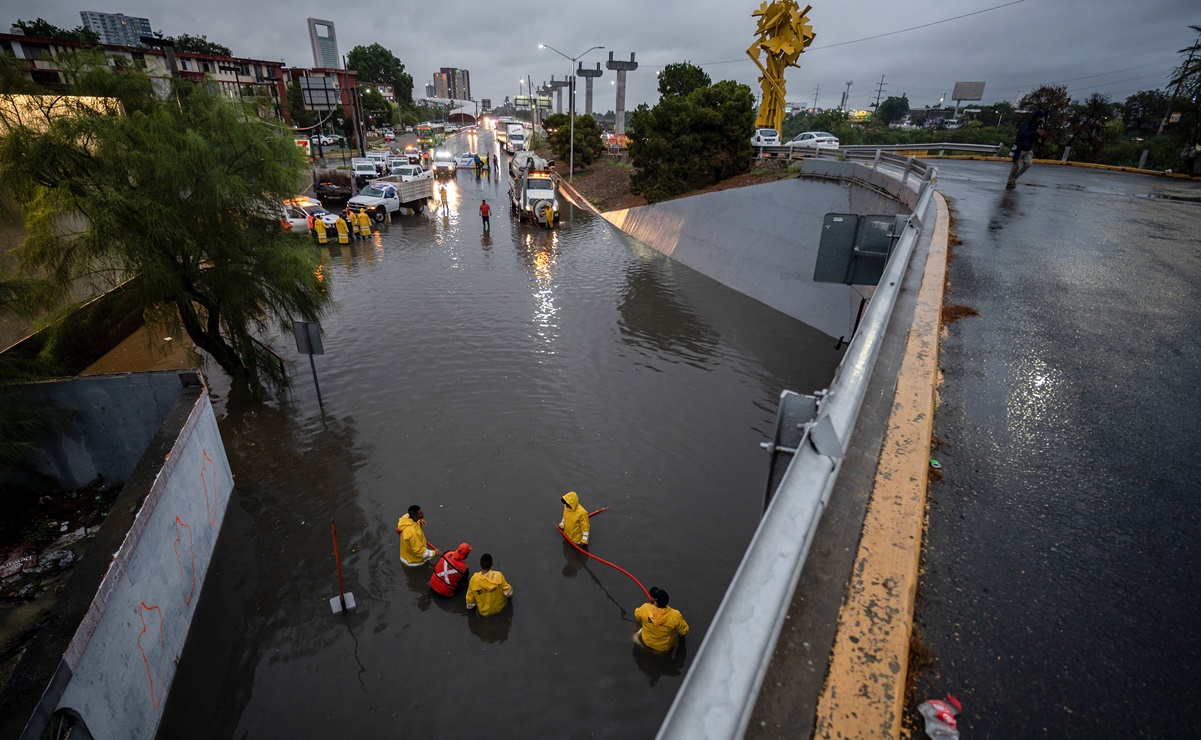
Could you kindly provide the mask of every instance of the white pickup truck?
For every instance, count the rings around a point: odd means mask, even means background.
[[[426,172],[426,176],[406,181],[398,174],[373,180],[355,196],[348,200],[347,205],[352,211],[367,210],[375,222],[382,222],[391,214],[395,214],[402,208],[407,208],[416,213],[422,213],[427,200],[433,197],[433,180]]]

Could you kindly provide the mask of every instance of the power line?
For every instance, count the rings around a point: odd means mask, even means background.
[[[1022,3],[1027,0],[1012,0],[1011,2],[956,16],[911,27],[887,32],[867,37],[821,46],[810,46],[807,51],[826,49],[858,43],[929,27],[980,14]],[[747,62],[752,61],[747,57],[735,59],[698,63],[700,67]],[[644,65],[648,68],[662,69],[667,65]]]

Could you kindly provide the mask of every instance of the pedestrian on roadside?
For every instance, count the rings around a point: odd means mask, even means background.
[[[413,505],[408,508],[407,513],[398,520],[397,531],[400,536],[400,561],[407,567],[419,567],[424,565],[440,555],[440,551],[429,546],[424,533],[425,520],[422,508],[418,505]]]
[[[481,204],[479,210],[482,219],[483,231],[490,231],[490,207],[485,198]]]
[[[681,640],[688,634],[689,627],[679,611],[668,606],[669,596],[666,591],[652,586],[649,591],[652,602],[645,603],[635,610],[634,617],[641,625],[635,637],[640,643],[653,650],[664,653],[669,652],[675,647],[678,635]]]
[[[1031,167],[1034,147],[1038,144],[1044,134],[1044,121],[1047,113],[1041,109],[1037,109],[1020,127],[1013,150],[1013,162],[1006,187],[1008,189],[1015,189],[1017,179]]]
[[[489,616],[501,611],[513,594],[513,590],[501,572],[492,569],[493,559],[489,553],[484,553],[480,559],[480,571],[471,576],[466,595],[466,605],[469,610],[476,609],[481,617]]]

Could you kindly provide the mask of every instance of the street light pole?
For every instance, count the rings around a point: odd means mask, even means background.
[[[571,64],[569,75],[569,108],[570,122],[569,131],[570,143],[569,172],[569,182],[573,181],[574,175],[574,130],[575,108],[575,94],[574,83],[577,61],[591,51],[606,48],[602,46],[593,46],[575,57],[571,57],[548,45],[540,44],[540,48],[549,49],[569,60]]]

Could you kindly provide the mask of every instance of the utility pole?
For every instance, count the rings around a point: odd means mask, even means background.
[[[844,93],[842,103],[842,108],[844,112],[849,110],[849,91],[854,81],[846,81],[846,90]]]
[[[1168,123],[1175,98],[1179,95],[1181,86],[1184,83],[1182,78],[1169,98],[1167,108],[1156,132],[1156,136],[1160,135]],[[1192,46],[1189,50],[1189,55],[1183,67],[1186,70],[1190,67],[1195,53],[1201,46],[1201,40]]]
[[[814,103],[813,107],[815,112],[816,112],[821,89],[819,84],[815,90],[815,96]]]
[[[877,95],[876,100],[872,107],[877,110],[881,99],[880,98],[884,89],[886,86],[884,82],[885,76],[882,74],[880,82],[877,86]]]

